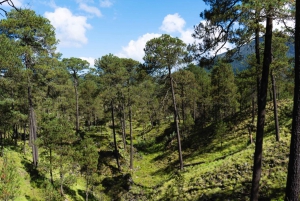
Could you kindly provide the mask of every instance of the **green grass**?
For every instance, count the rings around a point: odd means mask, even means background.
[[[105,129],[101,132],[96,129],[87,132],[87,136],[92,137],[99,145],[99,151],[108,154],[100,158],[102,164],[99,177],[94,188],[94,196],[90,196],[91,200],[128,200],[132,199],[143,200],[249,200],[251,184],[254,148],[254,144],[249,144],[248,126],[251,121],[250,112],[246,112],[233,118],[225,119],[227,126],[226,132],[218,135],[214,134],[214,125],[210,125],[203,129],[196,128],[182,139],[183,155],[185,167],[183,171],[178,170],[179,165],[176,138],[173,134],[173,128],[169,122],[153,128],[149,127],[145,130],[134,123],[133,138],[135,150],[133,170],[129,170],[129,138],[127,130],[127,147],[125,151],[122,147],[122,140],[119,132],[117,140],[120,148],[122,172],[116,172],[116,161],[111,155],[113,148],[111,144],[113,142],[111,129]],[[267,200],[283,200],[286,179],[291,125],[291,101],[279,101],[280,132],[281,138],[280,142],[275,142],[275,136],[272,107],[268,105],[264,139],[263,166],[260,187],[260,197]],[[35,178],[30,170],[31,159],[29,149],[25,157],[18,148],[9,146],[4,150],[15,163],[20,175],[20,194],[16,200],[24,201],[29,200],[44,200],[45,189],[40,184],[49,179],[46,174]],[[85,179],[78,174],[76,183],[69,187],[68,200],[84,200],[85,192]],[[255,137],[255,130],[252,135]]]

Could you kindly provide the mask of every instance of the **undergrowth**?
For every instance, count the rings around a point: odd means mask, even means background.
[[[203,128],[196,125],[190,132],[185,134],[182,140],[184,171],[179,171],[179,166],[176,137],[173,124],[168,122],[154,127],[141,128],[136,124],[133,131],[134,153],[134,170],[129,170],[129,136],[127,136],[127,148],[123,149],[120,131],[117,138],[120,151],[122,171],[118,172],[116,168],[116,163],[113,155],[112,136],[110,128],[92,129],[85,132],[99,144],[99,177],[94,187],[94,191],[89,200],[225,200],[249,200],[253,164],[254,144],[250,144],[249,137],[249,126],[251,122],[250,111],[245,111],[225,120],[218,128],[214,123]],[[276,143],[273,116],[272,105],[267,105],[267,115],[265,127],[262,177],[260,184],[260,200],[283,200],[288,163],[291,123],[291,100],[279,101],[280,141]],[[15,164],[16,169],[19,174],[20,192],[15,200],[46,200],[47,196],[56,196],[57,192],[49,186],[49,176],[32,171],[30,154],[29,150],[25,156],[20,149],[13,146],[6,146],[5,152]],[[66,186],[66,199],[71,200],[85,200],[85,181],[83,176],[78,174],[76,183],[71,186]],[[252,132],[255,140],[255,127]],[[1,165],[4,158],[0,158]]]

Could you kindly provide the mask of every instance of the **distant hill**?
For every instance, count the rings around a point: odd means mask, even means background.
[[[237,56],[237,54],[233,55],[231,64],[233,68],[234,71],[241,71],[248,67],[247,66],[246,60],[248,55],[256,53],[255,52],[255,42],[253,41],[249,44],[245,45],[240,48],[240,54],[242,58],[242,59],[239,60],[234,58],[238,57]],[[294,55],[294,44],[290,42],[286,44],[290,47],[289,48],[287,55],[289,57],[293,57]],[[218,55],[221,57],[225,55],[225,53]],[[261,39],[261,43],[263,41],[262,37]]]

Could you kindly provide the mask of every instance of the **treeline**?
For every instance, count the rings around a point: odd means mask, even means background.
[[[249,142],[253,141],[251,132],[257,131],[255,161],[259,164],[261,156],[264,116],[266,101],[271,99],[274,104],[274,117],[276,122],[276,100],[293,97],[294,60],[285,56],[289,48],[285,45],[290,38],[289,30],[272,32],[272,20],[290,18],[293,5],[288,1],[268,1],[264,4],[254,1],[206,1],[212,7],[199,15],[207,21],[195,27],[194,37],[203,41],[199,44],[189,45],[185,44],[179,39],[164,34],[147,42],[145,49],[144,64],[132,59],[122,58],[109,54],[95,60],[95,66],[91,68],[88,62],[78,58],[63,58],[56,50],[57,41],[55,37],[55,30],[48,20],[38,15],[34,11],[25,9],[20,11],[13,10],[7,14],[7,18],[0,21],[0,67],[1,71],[0,84],[0,116],[0,136],[1,156],[4,156],[4,146],[14,142],[16,146],[23,146],[23,153],[27,152],[25,144],[27,140],[32,148],[32,169],[36,170],[50,178],[49,189],[59,189],[60,196],[64,196],[64,187],[75,182],[79,170],[86,179],[86,200],[97,181],[100,143],[87,135],[96,127],[110,126],[113,134],[113,155],[116,161],[116,168],[119,172],[124,168],[120,162],[120,156],[118,138],[121,133],[122,147],[130,152],[129,170],[134,168],[134,139],[133,123],[142,126],[144,131],[149,127],[153,127],[165,121],[173,121],[181,170],[185,166],[181,148],[182,133],[187,136],[193,127],[205,127],[211,124],[221,125],[226,118],[236,113],[248,111],[252,118],[252,123],[249,127]],[[248,56],[244,71],[234,73],[228,60],[241,46],[254,39],[256,53]],[[236,48],[223,57],[210,57],[206,53],[224,46],[228,42],[235,44]],[[258,200],[259,167],[255,166],[253,175],[252,200]],[[51,199],[61,199],[52,190]],[[259,23],[266,20],[267,24],[266,29]],[[261,43],[259,39],[263,33],[266,39]],[[199,65],[195,65],[194,60],[199,61]],[[258,111],[257,126],[255,119]],[[281,139],[278,131],[277,140]],[[59,173],[58,177],[53,175]]]

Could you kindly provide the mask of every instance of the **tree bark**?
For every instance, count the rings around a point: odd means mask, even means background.
[[[253,129],[255,118],[255,96],[253,92],[252,99],[252,118],[251,123]]]
[[[87,177],[89,176],[86,176],[86,193],[85,201],[88,201],[89,191],[89,182],[88,181],[89,179]],[[86,174],[88,174],[87,172]]]
[[[33,164],[36,169],[38,162],[38,149],[36,144],[35,143],[36,139],[37,141],[37,126],[34,109],[33,106],[32,100],[31,87],[29,82],[28,91],[29,111],[29,141],[31,148],[32,146]]]
[[[119,172],[120,170],[121,172],[121,169],[119,161],[119,154],[117,145],[116,136],[115,128],[114,115],[114,105],[112,100],[111,103],[111,107],[112,123],[113,130],[114,146],[114,153],[116,160]]]
[[[133,144],[132,129],[132,112],[131,105],[129,105],[129,119],[130,135],[130,170],[134,169],[133,168]]]
[[[178,145],[179,158],[180,166],[180,170],[183,170],[183,161],[181,147],[181,143],[179,127],[178,118],[178,113],[176,105],[175,93],[174,91],[173,80],[171,74],[171,67],[168,67],[169,75],[170,84],[171,86],[172,96],[174,111],[174,116],[176,117],[174,117],[176,128],[177,139]]]
[[[259,69],[260,63],[261,65],[260,52],[260,37],[259,32],[260,34],[259,23],[259,19],[258,21],[259,16],[259,12],[257,10],[256,13],[256,19],[257,19],[255,23],[257,28],[255,30],[255,48],[256,62],[257,66],[256,67],[257,79],[256,77],[257,81],[256,79],[257,85],[257,100],[259,100],[260,86]]]
[[[126,149],[126,129],[125,131],[126,127],[125,116],[124,103],[122,103],[121,112],[122,113],[121,120],[122,133],[123,147],[125,151]]]
[[[257,201],[259,192],[259,184],[261,176],[262,158],[263,142],[264,128],[266,108],[266,102],[268,86],[269,69],[271,61],[272,55],[271,49],[272,43],[272,32],[273,20],[271,16],[267,16],[266,25],[265,42],[264,57],[263,64],[263,68],[260,87],[260,92],[258,102],[258,112],[257,125],[256,140],[254,158],[253,176],[252,179],[251,197],[250,200],[253,201]]]
[[[23,128],[24,134],[24,138],[23,141],[24,139],[23,144],[23,152],[25,156],[26,152],[26,126],[25,124]]]
[[[271,72],[272,87],[273,95],[274,114],[275,125],[276,137],[276,141],[280,141],[279,126],[278,116],[277,111],[277,105],[276,94],[276,90],[275,77],[273,73],[273,69]]]
[[[289,159],[287,179],[286,190],[285,201],[296,201],[299,199],[300,189],[300,2],[296,0],[296,10],[295,43],[295,76],[294,101],[293,112],[292,131],[290,149],[290,154]]]

